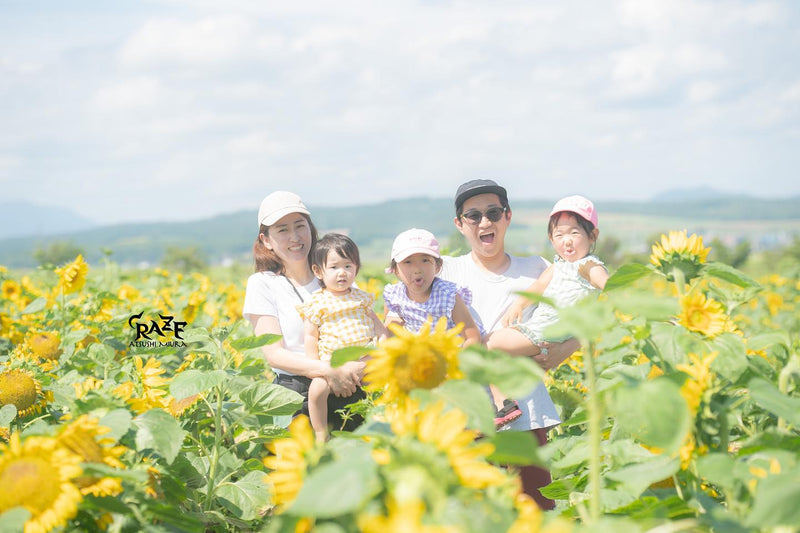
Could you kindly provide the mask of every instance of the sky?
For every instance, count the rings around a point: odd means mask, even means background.
[[[298,192],[309,206],[366,204],[407,197],[452,197],[459,183],[476,178],[493,178],[506,187],[512,199],[552,199],[578,193],[595,200],[646,200],[665,190],[703,188],[775,199],[800,194],[800,5],[797,1],[600,0],[596,1],[301,1],[224,0],[82,1],[0,0],[0,199],[66,207],[98,223],[197,219],[256,207],[267,193],[281,189]]]

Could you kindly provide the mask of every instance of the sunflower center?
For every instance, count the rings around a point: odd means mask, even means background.
[[[52,507],[60,492],[59,471],[43,459],[28,457],[16,460],[7,465],[0,473],[0,511],[23,505],[35,516]]]
[[[701,309],[696,309],[691,312],[690,317],[690,321],[691,325],[695,328],[704,329],[708,327],[709,323],[709,318],[708,313]]]
[[[34,405],[37,398],[37,389],[35,380],[30,376],[23,372],[11,370],[0,374],[0,406],[11,404],[15,405],[18,411],[22,412]]]
[[[445,380],[447,369],[447,360],[428,346],[413,345],[409,351],[409,358],[411,373],[411,378],[417,388],[431,389],[436,387]]]
[[[60,340],[56,334],[44,332],[34,335],[30,342],[31,349],[38,357],[50,359],[56,359],[60,353],[59,346]]]

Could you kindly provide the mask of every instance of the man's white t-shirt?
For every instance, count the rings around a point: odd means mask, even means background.
[[[504,274],[494,274],[479,267],[469,253],[458,257],[443,257],[443,267],[439,277],[469,288],[473,296],[471,311],[477,315],[488,333],[503,328],[499,320],[517,297],[516,292],[525,290],[539,277],[549,265],[542,257],[518,257],[509,255],[510,263]],[[516,398],[523,414],[520,418],[510,424],[508,429],[521,430],[548,428],[557,425],[561,422],[555,407],[545,386],[540,382],[530,394],[523,398]]]
[[[296,287],[297,292],[287,277],[270,272],[258,272],[251,275],[248,279],[243,308],[243,316],[249,320],[251,316],[263,315],[276,317],[280,325],[285,348],[305,358],[304,341],[304,325],[296,307],[309,298],[312,293],[320,288],[319,280],[315,277],[312,281],[305,285]],[[277,374],[288,374],[280,369],[273,369]]]

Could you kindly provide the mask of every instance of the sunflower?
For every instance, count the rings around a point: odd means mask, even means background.
[[[681,395],[685,398],[693,416],[697,411],[703,396],[705,392],[711,385],[714,375],[710,368],[711,364],[718,354],[716,352],[712,352],[701,358],[691,352],[689,356],[691,364],[680,364],[676,365],[676,369],[688,374],[689,378],[685,381],[680,390]]]
[[[780,311],[786,307],[784,304],[784,300],[781,295],[771,291],[770,291],[765,294],[764,298],[767,305],[768,310],[771,316],[776,316]]]
[[[0,372],[0,407],[11,404],[15,405],[19,417],[25,417],[31,414],[39,413],[47,403],[46,397],[42,393],[41,384],[30,371],[18,367]]]
[[[448,379],[460,378],[462,375],[458,367],[458,356],[462,339],[458,336],[462,328],[461,324],[447,331],[446,317],[442,317],[433,329],[430,323],[424,325],[417,334],[407,331],[395,323],[388,326],[396,336],[383,341],[366,362],[365,380],[368,384],[365,388],[372,391],[384,391],[378,403],[388,403],[401,401],[414,389],[433,389]]]
[[[506,484],[510,479],[502,470],[488,463],[485,458],[494,451],[494,445],[488,442],[476,443],[477,432],[466,428],[467,416],[459,409],[451,409],[443,414],[444,404],[440,401],[421,410],[414,400],[406,399],[408,405],[403,408],[386,410],[392,430],[398,436],[408,435],[424,443],[432,444],[439,452],[444,452],[452,469],[458,477],[462,486],[479,489]]]
[[[4,280],[0,286],[0,292],[5,300],[11,301],[15,301],[20,297],[22,293],[21,286],[16,282],[12,280]]]
[[[65,265],[55,270],[55,272],[59,277],[58,290],[66,294],[75,292],[81,289],[85,284],[88,271],[88,265],[84,260],[80,253],[73,262]]]
[[[695,277],[699,271],[701,264],[705,262],[710,249],[703,246],[702,237],[695,234],[687,237],[687,230],[681,231],[670,231],[667,236],[662,234],[660,242],[653,245],[650,259],[651,263],[664,273],[668,279],[673,280],[676,270],[680,271],[687,282]]]
[[[18,433],[13,433],[8,444],[0,444],[0,514],[11,508],[22,506],[32,514],[24,529],[25,533],[42,533],[63,525],[76,514],[78,504],[82,499],[80,491],[72,482],[83,473],[80,467],[81,458],[59,445],[56,439],[43,437],[29,437],[22,444]]]
[[[116,468],[124,469],[125,465],[118,458],[128,449],[123,446],[113,446],[114,439],[101,436],[111,431],[108,427],[98,425],[98,419],[86,415],[82,415],[62,429],[57,438],[61,445],[82,458],[82,462],[104,464]],[[107,496],[115,496],[122,492],[122,486],[119,478],[106,477],[100,478],[83,476],[75,481],[83,495],[91,494],[98,497]]]
[[[140,296],[140,291],[132,285],[126,283],[122,283],[119,287],[117,291],[117,298],[125,302],[129,302],[133,300],[137,300]]]
[[[194,394],[179,400],[171,398],[168,408],[169,413],[175,417],[181,416],[188,409],[198,403],[202,398],[202,396],[198,394]]]
[[[142,387],[142,392],[140,396],[135,396],[136,385],[130,381],[121,384],[114,389],[113,393],[127,402],[136,413],[140,414],[154,408],[169,409],[173,399],[163,387],[169,383],[169,379],[160,376],[166,372],[157,359],[151,357],[145,364],[140,356],[135,356],[134,361],[139,379]]]
[[[161,367],[161,363],[154,357],[150,357],[144,365],[141,357],[135,356],[135,362],[136,368],[140,375],[142,384],[150,388],[160,387],[169,383],[169,379],[160,377],[167,371]]]
[[[55,331],[42,331],[36,330],[31,332],[25,341],[34,356],[40,359],[57,360],[61,354],[62,351],[60,347],[61,341],[60,334]]]
[[[690,330],[698,332],[708,337],[714,337],[726,331],[727,327],[728,317],[720,303],[712,299],[707,298],[703,293],[697,292],[690,292],[681,298],[681,310],[678,322]]]
[[[76,399],[81,399],[85,397],[90,391],[97,390],[101,389],[103,385],[104,381],[93,377],[89,376],[81,383],[73,383],[73,387],[75,391]]]
[[[677,453],[680,460],[682,470],[687,470],[691,463],[693,457],[706,455],[708,448],[704,445],[698,446],[694,435],[691,431],[687,436],[683,444]]]
[[[318,448],[313,430],[307,417],[301,415],[294,418],[288,428],[291,436],[287,438],[277,439],[267,444],[267,449],[274,454],[264,458],[263,463],[273,471],[265,477],[265,482],[271,486],[274,498],[273,502],[280,512],[295,500],[302,486],[310,463],[315,465],[319,458],[313,452]]]
[[[538,531],[540,530],[543,514],[541,510],[534,500],[528,495],[524,493],[517,494],[514,504],[518,514],[517,518],[508,530],[508,533],[526,533]]]
[[[425,512],[425,504],[420,498],[410,497],[400,500],[392,495],[388,495],[386,499],[387,515],[363,514],[357,518],[358,529],[363,533],[405,533],[409,532],[424,533],[456,533],[460,530],[453,526],[428,525],[421,522]]]

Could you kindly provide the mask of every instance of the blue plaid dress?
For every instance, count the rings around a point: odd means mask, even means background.
[[[448,329],[456,326],[451,314],[458,294],[469,308],[472,301],[472,293],[468,288],[459,286],[452,282],[436,277],[433,282],[430,296],[426,302],[416,302],[408,297],[405,285],[401,282],[385,286],[383,295],[388,313],[396,314],[403,320],[405,329],[417,333],[430,316],[434,325],[442,315],[447,317]],[[478,318],[472,313],[482,335],[483,329]]]

